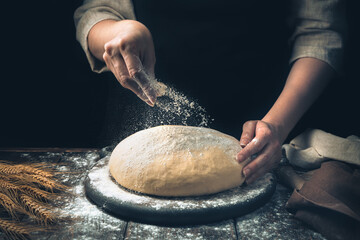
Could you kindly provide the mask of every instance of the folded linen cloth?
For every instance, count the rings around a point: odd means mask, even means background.
[[[288,144],[283,144],[283,149],[287,158],[291,165],[306,169],[315,169],[320,167],[321,163],[330,159],[344,162],[360,166],[360,138],[354,135],[344,138],[336,136],[318,129],[309,129],[295,138]]]
[[[295,189],[287,203],[286,208],[289,212],[293,213],[295,217],[322,234],[328,239],[340,240],[344,239],[360,239],[360,139],[356,136],[350,136],[346,138],[342,138],[318,129],[309,129],[295,138],[288,144],[283,145],[283,153],[290,164],[294,167],[299,167],[306,171],[315,169],[312,173],[311,178],[305,181],[299,189]]]
[[[320,168],[315,170],[310,180],[306,181],[299,191],[295,189],[292,195],[286,205],[287,210],[295,215],[296,218],[304,222],[330,240],[356,240],[360,239],[360,167],[348,164],[338,161],[327,161],[322,163]]]

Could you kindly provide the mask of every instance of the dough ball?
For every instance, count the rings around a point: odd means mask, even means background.
[[[122,186],[128,189],[147,194],[162,196],[195,196],[216,193],[241,185],[245,180],[242,173],[242,169],[245,163],[240,164],[236,162],[236,155],[241,148],[238,140],[230,136],[209,128],[167,125],[152,128],[140,131],[126,138],[118,144],[112,153],[109,163],[110,172],[114,179]]]

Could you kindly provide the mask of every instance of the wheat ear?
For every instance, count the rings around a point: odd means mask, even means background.
[[[20,206],[10,198],[6,195],[2,193],[0,193],[0,205],[7,211],[10,216],[18,220],[18,216],[17,213],[23,213],[23,212]]]
[[[9,182],[8,179],[2,177],[1,175],[0,182],[0,192],[1,192],[12,197],[16,197],[16,194],[18,190],[18,186]]]
[[[45,177],[39,175],[23,174],[19,174],[21,175],[17,175],[9,176],[10,175],[4,176],[0,176],[0,180],[2,179],[6,181],[11,181],[18,186],[19,185],[27,185],[35,187],[42,187],[52,192],[55,190],[58,190],[63,191],[68,189],[70,187],[68,187],[61,183],[53,179]]]
[[[55,190],[66,190],[68,187],[52,179],[49,179],[49,178],[37,175],[29,175],[25,176],[25,179],[39,185],[52,192]]]
[[[40,163],[26,164],[15,164],[9,163],[5,161],[0,161],[0,173],[11,175],[23,173],[34,174],[39,175],[45,177],[53,177],[54,175],[50,169],[45,165]],[[47,168],[47,171],[43,170]]]
[[[56,199],[55,198],[55,197],[52,193],[36,188],[27,185],[23,185],[19,187],[20,191],[28,195],[29,196],[33,197],[33,198],[43,202],[47,202],[50,200]]]
[[[34,219],[38,220],[38,222],[43,224],[46,225],[53,223],[54,223],[55,218],[54,216],[45,205],[33,199],[29,196],[23,194],[23,195],[20,196],[20,200],[31,217],[32,216],[36,218]]]
[[[37,227],[25,225],[18,222],[0,219],[0,230],[6,234],[9,239],[29,239],[30,232],[42,230],[38,228]]]

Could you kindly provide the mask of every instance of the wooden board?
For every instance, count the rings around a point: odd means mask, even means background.
[[[177,226],[193,224],[203,224],[222,221],[246,214],[262,206],[271,198],[276,186],[276,182],[273,174],[269,173],[260,178],[251,185],[245,185],[215,194],[193,197],[178,197],[174,198],[159,197],[136,193],[120,187],[112,178],[110,174],[108,164],[109,156],[99,160],[93,168],[89,172],[85,182],[85,189],[88,196],[100,207],[116,215],[125,219],[151,224]]]

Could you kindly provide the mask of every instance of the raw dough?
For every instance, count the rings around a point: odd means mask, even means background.
[[[109,163],[110,173],[121,186],[136,191],[147,194],[162,196],[194,196],[215,193],[241,185],[244,181],[242,170],[244,163],[238,164],[235,159],[236,155],[241,148],[238,140],[230,136],[209,128],[167,125],[152,128],[140,131],[128,137],[119,143],[112,153]]]

